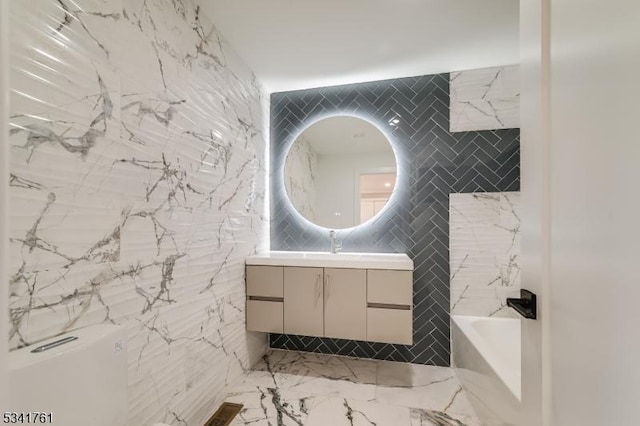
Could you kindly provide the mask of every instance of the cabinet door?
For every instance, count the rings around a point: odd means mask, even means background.
[[[324,320],[325,336],[328,337],[355,340],[366,340],[366,315],[367,311],[366,288],[366,270],[348,269],[327,269],[325,271],[325,279],[324,294],[325,298]]]
[[[324,335],[323,312],[323,268],[284,267],[284,333],[289,334],[321,337]]]

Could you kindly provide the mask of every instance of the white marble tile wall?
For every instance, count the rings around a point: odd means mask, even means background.
[[[450,132],[515,128],[520,128],[519,109],[520,84],[519,79],[519,65],[507,66],[450,73]]]
[[[318,155],[305,137],[301,135],[295,141],[288,152],[285,164],[285,186],[287,194],[290,200],[300,214],[314,223],[317,218],[316,195],[316,181],[318,174]]]
[[[268,247],[268,221],[265,208],[267,101],[256,79],[191,0],[44,0],[11,3],[11,149],[10,260],[10,347],[18,347],[76,328],[103,322],[121,324],[129,329],[129,408],[131,425],[146,425],[158,421],[187,425],[201,425],[229,386],[266,349],[265,335],[245,333],[244,257]]]
[[[506,297],[518,297],[520,286],[520,192],[505,192],[503,193],[470,193],[450,195],[450,261],[451,315],[460,315],[512,317],[518,317],[506,304]]]

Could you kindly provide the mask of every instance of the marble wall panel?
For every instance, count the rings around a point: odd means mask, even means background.
[[[450,233],[451,315],[460,315],[510,317],[519,317],[516,313],[506,306],[506,297],[518,297],[520,286],[520,192],[515,192],[493,193],[450,194]]]
[[[10,243],[11,275],[9,279],[10,347],[16,348],[87,325],[106,322],[126,326],[129,332],[129,424],[144,425],[159,421],[175,424],[202,425],[226,390],[266,349],[265,335],[245,333],[244,257],[268,248],[268,217],[265,204],[268,98],[249,69],[190,0],[41,0],[11,3],[11,89],[10,124],[11,164]]]
[[[450,132],[516,128],[520,128],[519,109],[520,86],[519,77],[519,65],[506,66],[450,73],[451,96],[450,101]]]
[[[297,138],[296,143],[292,144],[287,156],[285,163],[285,175],[284,180],[286,192],[289,199],[299,213],[310,221],[315,222],[317,218],[316,191],[316,182],[318,175],[318,155],[305,137],[302,135]]]

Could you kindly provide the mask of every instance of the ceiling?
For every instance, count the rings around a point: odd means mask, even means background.
[[[319,155],[344,155],[387,154],[393,156],[393,151],[387,138],[376,126],[364,120],[349,116],[337,116],[327,118],[317,122],[306,129],[302,134],[309,143],[314,151]]]
[[[519,62],[518,0],[199,0],[204,13],[212,20],[224,36],[253,70],[269,92],[275,92],[333,85],[513,64]]]

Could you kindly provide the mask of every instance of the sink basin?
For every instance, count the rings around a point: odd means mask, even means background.
[[[386,253],[365,253],[343,252],[336,253],[322,252],[271,251],[251,256],[246,259],[246,265],[279,266],[323,267],[365,269],[413,270],[413,262],[406,254]]]

